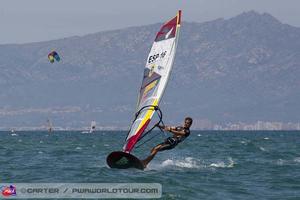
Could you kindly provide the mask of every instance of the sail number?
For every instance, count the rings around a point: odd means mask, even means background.
[[[158,58],[162,58],[160,59],[164,58],[167,52],[168,51],[164,51],[164,52],[149,56],[148,63],[152,63],[155,62]]]

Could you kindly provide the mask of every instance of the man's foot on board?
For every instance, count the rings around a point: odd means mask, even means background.
[[[148,167],[147,166],[147,164],[145,160],[141,160],[142,163],[144,168]]]
[[[146,158],[145,160],[141,160],[143,164],[144,168],[146,168],[148,166],[149,162],[149,160],[148,162]]]

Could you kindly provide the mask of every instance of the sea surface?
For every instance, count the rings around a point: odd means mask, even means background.
[[[99,131],[92,134],[83,134],[79,132],[65,131],[67,132],[54,132],[50,134],[46,132],[17,132],[13,134],[9,132],[0,132],[0,182],[31,183],[37,183],[41,182],[48,183],[65,182],[76,183],[121,183],[125,182],[136,183],[162,183],[162,199],[223,199],[252,199],[288,199],[292,200],[300,199],[300,132],[268,132],[258,131],[254,132],[236,131],[192,131],[191,136],[174,149],[158,153],[145,171],[130,169],[125,170],[111,169],[106,165],[106,157],[111,151],[121,150],[127,133],[120,131]],[[161,134],[134,151],[133,154],[141,158],[146,157],[150,150],[156,143],[160,143],[167,135]]]

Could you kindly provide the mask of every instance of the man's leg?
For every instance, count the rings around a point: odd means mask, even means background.
[[[151,160],[153,159],[160,149],[164,148],[165,147],[170,145],[168,144],[158,144],[158,145],[154,147],[151,151],[151,154],[144,160],[142,160],[144,166],[146,169],[146,167]]]

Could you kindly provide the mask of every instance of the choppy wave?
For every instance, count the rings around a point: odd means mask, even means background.
[[[221,161],[214,163],[213,163],[209,165],[210,167],[221,168],[233,168],[235,164],[235,163],[231,157],[229,157],[227,161],[228,162]]]
[[[260,150],[265,152],[267,150],[263,147],[259,147]]]
[[[161,183],[163,188],[162,199],[267,199],[275,195],[279,199],[291,199],[300,196],[300,191],[295,187],[299,182],[295,177],[299,176],[300,156],[300,146],[295,143],[300,140],[300,132],[253,132],[249,133],[241,132],[196,132],[177,147],[169,151],[160,152],[144,171],[133,169],[123,170],[111,169],[106,166],[106,157],[111,152],[122,148],[126,131],[121,134],[111,132],[105,137],[101,134],[86,135],[79,132],[64,132],[48,135],[48,132],[18,132],[18,137],[12,137],[10,132],[2,133],[0,141],[0,150],[1,176],[2,180],[24,182],[38,181],[43,182],[125,182],[146,182]],[[149,154],[149,150],[158,142],[158,140],[132,153],[141,158]],[[276,189],[280,187],[280,191]]]
[[[294,160],[294,162],[300,163],[300,157],[296,157]]]
[[[281,166],[285,164],[286,162],[286,161],[282,159],[278,159],[276,162],[276,164]]]
[[[242,143],[240,144],[247,145],[251,143],[251,140],[249,140],[246,139],[239,142]]]

